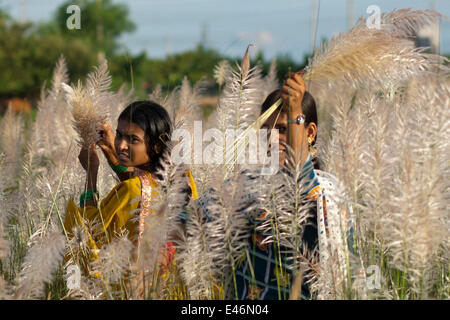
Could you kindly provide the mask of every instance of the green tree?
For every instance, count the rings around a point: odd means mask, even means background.
[[[91,42],[98,51],[104,51],[108,56],[113,54],[118,47],[117,42],[118,37],[125,32],[130,32],[135,30],[135,24],[129,18],[129,10],[126,5],[114,3],[110,0],[68,0],[61,5],[56,11],[54,17],[53,22],[57,29],[65,36],[72,38],[83,38]],[[68,29],[66,23],[70,15],[67,12],[67,8],[73,4],[78,5],[81,10],[81,29]]]
[[[45,33],[36,32],[37,27],[30,23],[23,24],[15,22],[9,19],[2,19],[0,23],[0,96],[5,97],[19,96],[33,98],[37,97],[44,82],[51,78],[53,68],[59,56],[62,54],[66,57],[71,78],[72,81],[82,77],[96,64],[96,58],[95,54],[89,46],[84,42],[78,39],[69,42],[59,34]]]
[[[0,27],[6,23],[10,18],[9,15],[0,8]],[[0,3],[1,5],[1,1]]]
[[[202,45],[198,45],[195,49],[180,53],[168,56],[166,59],[154,59],[145,61],[142,67],[144,78],[150,87],[155,87],[155,85],[159,83],[166,89],[170,89],[181,84],[182,79],[186,75],[192,84],[204,77],[212,80],[212,74],[214,66],[221,60],[225,58],[213,49],[205,49]]]

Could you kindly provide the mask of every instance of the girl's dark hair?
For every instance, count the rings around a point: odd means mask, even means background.
[[[318,127],[318,119],[315,100],[311,94],[306,90],[302,102],[302,111],[305,116],[305,127],[310,123],[315,123]],[[262,105],[261,110],[261,114],[266,111],[281,98],[281,92],[279,88],[268,95]],[[319,162],[317,158],[313,158],[314,167],[319,170]],[[316,142],[316,136],[311,144],[314,145]],[[281,104],[278,108],[278,110],[283,107]]]
[[[132,122],[138,125],[145,133],[145,141],[150,162],[147,166],[147,170],[154,173],[161,167],[160,161],[165,152],[170,150],[170,143],[172,131],[172,123],[166,110],[158,104],[152,101],[146,100],[142,101],[135,101],[126,107],[119,116],[118,120],[124,120]],[[157,147],[158,152],[156,152],[155,147]]]

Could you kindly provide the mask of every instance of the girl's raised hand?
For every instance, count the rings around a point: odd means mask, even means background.
[[[104,154],[106,158],[111,164],[116,165],[119,163],[116,152],[114,143],[115,137],[115,136],[109,124],[107,123],[106,123],[102,125],[103,129],[101,133],[101,138],[98,142],[97,140],[97,145],[100,147]]]
[[[99,158],[96,149],[96,145],[92,144],[89,149],[83,148],[82,148],[78,157],[79,160],[82,166],[87,172],[94,173],[98,172],[99,164]]]
[[[302,77],[304,73],[303,69],[302,71],[295,73],[290,74],[285,81],[281,89],[281,97],[286,105],[288,102],[291,108],[291,112],[298,113],[301,109],[301,104],[306,90],[306,86],[304,81]]]

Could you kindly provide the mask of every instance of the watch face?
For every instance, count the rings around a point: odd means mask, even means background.
[[[304,115],[300,115],[302,116],[298,116],[296,119],[297,123],[300,124],[304,123],[305,118]]]
[[[302,116],[296,116],[298,117],[293,120],[288,119],[288,123],[290,123],[303,124],[305,120],[305,119],[304,115],[300,115]]]

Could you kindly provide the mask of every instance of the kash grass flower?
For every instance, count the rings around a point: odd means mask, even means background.
[[[276,59],[273,59],[270,65],[268,74],[263,79],[264,84],[263,89],[264,90],[262,94],[263,97],[267,97],[270,93],[277,89],[279,89],[280,86],[277,75],[277,66]]]
[[[7,213],[4,207],[0,210],[0,260],[4,259],[8,254],[10,250],[10,244],[7,238],[6,221],[7,223]],[[3,180],[1,183],[0,181],[0,203],[4,204],[6,200],[4,188],[5,190],[6,186],[3,184]],[[0,168],[3,168],[3,164],[4,158],[3,154],[0,154]],[[1,280],[1,276],[0,274],[0,278]]]
[[[198,81],[194,86],[191,86],[187,77],[185,76],[182,81],[182,84],[179,93],[179,104],[176,115],[174,125],[175,128],[180,128],[182,127],[187,129],[193,134],[193,127],[194,121],[200,119],[199,112],[199,100],[202,94],[204,84],[202,80]]]
[[[24,142],[24,121],[21,115],[16,115],[13,110],[11,105],[9,105],[6,112],[0,122],[1,131],[0,134],[0,151],[5,155],[4,164],[8,169],[5,173],[4,181],[11,184],[14,184],[14,177],[17,173],[22,157],[22,149]]]
[[[65,237],[59,232],[54,231],[48,232],[45,236],[37,238],[35,243],[30,248],[25,258],[17,281],[16,298],[19,299],[42,298],[44,293],[44,283],[49,283],[52,281],[53,275],[59,266],[63,256],[65,244]]]
[[[426,71],[432,72],[440,69],[444,60],[441,56],[424,53],[424,48],[415,48],[413,41],[406,39],[404,35],[404,30],[416,26],[427,24],[428,18],[424,18],[423,13],[414,11],[405,12],[401,11],[393,12],[387,16],[382,16],[380,29],[368,29],[364,19],[360,18],[353,28],[346,33],[342,33],[334,37],[315,52],[306,69],[304,79],[316,85],[323,85],[328,88],[334,82],[344,82],[351,88],[368,87],[372,83],[385,87]],[[437,13],[430,10],[426,12],[427,17],[440,17]]]
[[[106,281],[106,285],[108,286],[119,283],[124,277],[132,262],[131,256],[132,254],[133,245],[126,234],[114,238],[111,242],[107,244],[99,251],[98,258],[92,262],[92,272],[100,274],[103,281]]]
[[[179,264],[180,271],[180,275],[186,287],[189,299],[211,299],[214,295],[214,289],[221,279],[217,277],[217,267],[211,255],[211,248],[214,244],[211,240],[211,235],[209,232],[209,223],[204,221],[203,213],[199,207],[194,203],[191,209],[188,210],[189,218],[186,224],[186,232],[180,232],[180,240],[177,246],[177,260]]]
[[[230,71],[231,68],[229,63],[228,60],[223,60],[219,62],[219,63],[214,69],[214,77],[219,87],[222,87],[225,83],[227,78],[228,78]]]
[[[231,129],[244,129],[254,122],[259,112],[260,103],[262,102],[261,81],[261,70],[258,65],[250,69],[250,62],[247,48],[246,53],[240,65],[237,65],[237,70],[232,70],[227,78],[224,90],[218,106],[217,115],[218,126],[220,130]]]
[[[103,64],[95,68],[95,71],[89,74],[85,87],[79,81],[76,86],[72,87],[64,83],[61,84],[66,93],[66,97],[67,101],[72,108],[73,124],[80,138],[79,144],[87,149],[91,145],[96,143],[100,138],[99,132],[102,130],[102,126],[106,121],[108,117],[108,107],[111,102],[111,95],[108,91],[111,85],[111,78],[109,74],[106,60]]]

